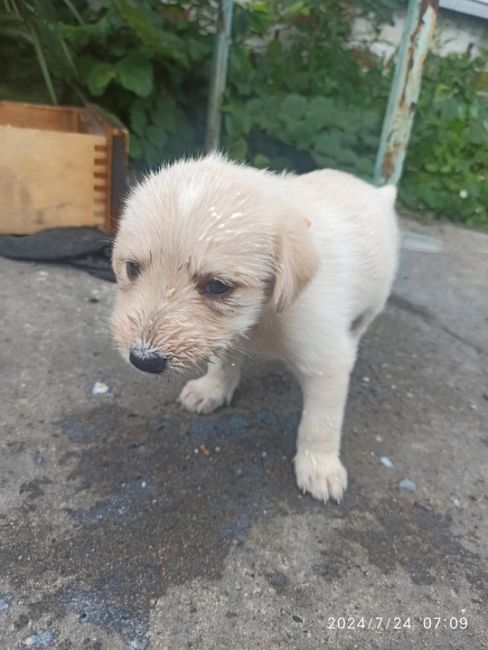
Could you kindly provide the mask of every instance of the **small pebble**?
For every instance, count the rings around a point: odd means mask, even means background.
[[[263,451],[261,455],[261,458],[264,459],[267,457],[267,452],[265,451]]]
[[[109,386],[103,382],[97,382],[99,381],[95,382],[92,388],[91,393],[93,396],[100,395],[104,395],[109,396],[111,395]]]
[[[394,466],[393,462],[387,457],[383,456],[379,459],[381,463],[381,464],[388,468],[392,468]]]
[[[141,488],[145,488],[147,487],[147,483],[146,481],[142,481],[141,484]]]
[[[408,479],[404,479],[398,483],[399,487],[401,488],[412,492],[416,490],[416,484],[410,480]]]
[[[13,600],[13,595],[11,592],[7,592],[3,594],[0,594],[0,612],[7,610],[10,606]]]
[[[53,647],[55,641],[58,636],[58,632],[53,629],[46,629],[33,632],[30,636],[25,639],[23,643],[18,647],[25,648],[48,648]]]
[[[456,495],[452,495],[450,498],[450,500],[454,505],[456,508],[461,509],[461,504],[460,500]]]
[[[370,382],[370,378],[368,376],[364,376],[362,379],[363,383],[368,383]]]

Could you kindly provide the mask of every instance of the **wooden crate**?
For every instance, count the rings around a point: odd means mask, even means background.
[[[29,234],[53,227],[66,226],[84,226],[97,227],[108,232],[115,230],[126,186],[128,133],[97,107],[89,105],[84,108],[47,106],[0,101],[0,233]]]

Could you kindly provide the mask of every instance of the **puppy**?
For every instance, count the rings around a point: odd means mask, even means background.
[[[113,264],[119,287],[112,323],[113,335],[122,354],[138,369],[151,373],[169,373],[209,360],[206,376],[187,382],[178,399],[187,410],[207,414],[230,402],[240,379],[242,357],[259,355],[282,360],[301,384],[304,402],[294,463],[298,487],[321,500],[340,500],[347,485],[347,473],[339,457],[342,425],[350,374],[354,364],[358,343],[367,326],[383,308],[391,288],[397,264],[398,234],[394,205],[396,190],[392,185],[378,189],[346,173],[330,170],[316,171],[300,176],[274,174],[233,163],[216,153],[200,159],[180,161],[148,176],[128,197],[114,246]]]

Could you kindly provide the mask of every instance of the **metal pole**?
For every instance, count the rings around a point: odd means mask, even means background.
[[[233,0],[219,0],[211,78],[210,85],[208,110],[206,134],[206,150],[210,151],[218,149],[220,141],[222,99],[225,92],[228,58],[231,41],[231,28],[232,20]]]
[[[423,65],[428,52],[434,31],[438,12],[438,0],[409,0],[408,10],[394,76],[387,105],[375,167],[374,181],[376,185],[397,184],[400,179],[420,89]]]

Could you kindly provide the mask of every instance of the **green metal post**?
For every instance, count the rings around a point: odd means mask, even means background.
[[[438,0],[410,0],[397,62],[386,111],[375,168],[374,181],[376,185],[397,184],[401,176],[403,165],[414,117],[415,110],[420,90],[423,65],[428,52],[434,31],[438,12]]]
[[[227,71],[228,58],[231,40],[231,30],[232,20],[233,0],[219,0],[218,11],[210,87],[206,134],[206,147],[207,151],[212,151],[218,149],[220,141],[222,100],[225,91]]]

